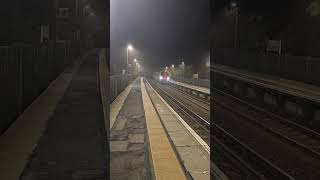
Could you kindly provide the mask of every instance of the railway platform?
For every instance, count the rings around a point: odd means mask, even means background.
[[[0,137],[0,179],[7,180],[15,180],[20,179],[24,180],[35,179],[105,179],[108,175],[107,162],[107,138],[104,107],[101,102],[98,66],[98,60],[100,49],[93,49],[78,59],[71,65],[55,80],[50,85]]]
[[[214,65],[213,71],[218,74],[222,74],[242,81],[247,82],[270,89],[278,91],[281,93],[286,94],[303,99],[315,102],[320,104],[320,87],[302,82],[280,78],[275,76],[247,71],[222,65]]]
[[[202,93],[209,94],[210,96],[210,89],[208,88],[203,87],[189,84],[181,82],[176,81],[174,80],[170,80],[169,82],[177,85],[182,86],[186,88],[201,92]]]
[[[291,120],[309,128],[316,130],[320,128],[319,119],[320,121],[320,87],[303,82],[285,79],[270,75],[252,72],[221,65],[215,65],[213,68],[213,80],[215,83],[214,89],[218,89],[232,94],[237,97],[248,99],[257,105],[268,109],[282,115],[291,117]]]
[[[210,89],[208,88],[197,86],[181,82],[173,80],[169,80],[168,85],[172,86],[180,90],[181,91],[197,98],[199,98],[208,102],[210,101]]]
[[[110,149],[111,153],[110,157],[111,177],[114,179],[126,179],[129,177],[132,179],[148,179],[152,178],[159,179],[196,179],[194,180],[210,179],[210,148],[183,120],[161,97],[144,78],[140,77],[131,84],[115,99],[110,108],[111,119],[110,126]],[[218,168],[214,168],[214,176],[218,179],[227,179]]]

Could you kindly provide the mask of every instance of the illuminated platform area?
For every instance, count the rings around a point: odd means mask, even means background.
[[[110,157],[111,179],[121,179],[132,178],[137,179],[141,178],[168,179],[193,179],[200,180],[205,179],[210,180],[210,147],[173,109],[157,92],[145,78],[137,78],[134,82],[125,89],[114,101],[111,105],[110,148],[111,152]],[[228,179],[216,168],[214,168],[214,176],[220,179]]]

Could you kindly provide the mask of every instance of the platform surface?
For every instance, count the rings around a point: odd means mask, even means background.
[[[305,83],[287,79],[281,78],[275,76],[258,73],[245,71],[227,66],[221,65],[214,65],[213,71],[217,73],[232,77],[240,80],[243,81],[255,84],[260,86],[278,91],[282,93],[297,97],[311,101],[315,102],[320,103],[320,87]]]
[[[79,179],[84,178],[103,179],[107,176],[106,171],[106,151],[105,149],[106,131],[102,108],[98,86],[97,59],[99,50],[97,49],[91,51],[84,56],[75,61],[76,63],[60,75],[27,109],[0,138],[0,179],[10,180],[49,179],[55,180],[60,179]]]
[[[150,179],[150,169],[147,162],[148,156],[147,152],[146,131],[146,125],[140,85],[140,79],[136,79],[126,90],[117,97],[117,99],[121,99],[122,103],[118,104],[111,104],[110,109],[110,114],[116,116],[110,132],[110,167],[111,179],[123,180],[130,179],[135,180],[146,179]],[[117,113],[113,111],[119,111]]]
[[[111,130],[110,142],[111,146],[111,179],[173,179],[177,180],[181,179],[206,180],[210,180],[210,169],[215,180],[229,180],[222,171],[216,166],[210,168],[210,147],[196,133],[162,98],[150,85],[147,81],[137,78],[129,87],[120,94],[117,98],[123,100],[122,105],[111,104],[111,111],[116,111],[119,113],[113,113],[116,117]],[[115,110],[117,105],[120,110]]]
[[[192,129],[178,114],[174,112],[174,111],[148,83],[146,83],[148,92],[153,103],[160,117],[162,123],[167,132],[171,142],[173,143],[175,151],[178,153],[180,161],[186,169],[190,175],[194,180],[210,180],[210,148]]]
[[[169,82],[182,86],[186,87],[187,88],[202,92],[208,94],[210,94],[210,89],[208,88],[203,87],[199,86],[197,86],[181,82],[180,82],[173,80],[169,80]]]
[[[156,108],[152,102],[151,98],[152,96],[147,92],[146,85],[141,77],[141,87],[144,107],[147,125],[148,133],[148,141],[150,156],[154,173],[155,179],[160,179],[167,180],[165,179],[185,180],[186,178],[184,170],[182,169],[182,165],[179,161],[177,157],[166,133],[165,127],[162,124],[159,116],[157,112]]]
[[[123,106],[124,102],[132,88],[132,84],[129,84],[125,89],[125,90],[121,92],[118,96],[110,105],[110,131],[113,126],[119,113],[122,106]]]

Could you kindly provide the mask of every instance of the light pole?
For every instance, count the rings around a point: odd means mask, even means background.
[[[89,10],[89,5],[85,5],[82,12],[82,13],[84,17]]]
[[[140,74],[142,71],[141,65],[137,62],[136,64],[137,70],[137,75],[141,75]]]
[[[77,18],[78,14],[78,0],[75,0],[75,15]]]
[[[234,48],[237,48],[238,42],[238,22],[239,8],[238,4],[235,2],[231,2],[231,5],[233,13],[235,17],[235,25],[234,29],[235,27],[234,34]]]
[[[133,71],[135,72],[133,72],[135,75],[138,70],[136,69],[140,67],[140,65],[137,59],[136,58],[132,61],[135,63],[132,64],[133,68]]]
[[[129,56],[129,50],[130,52],[133,48],[132,45],[128,45],[126,49],[127,54],[126,59],[127,68],[128,68],[128,64],[129,64],[128,60]]]
[[[183,73],[183,80],[185,77],[185,66],[184,61],[182,61],[182,65]]]
[[[237,47],[238,41],[237,43],[238,39],[238,13],[235,17],[235,48],[237,48]]]

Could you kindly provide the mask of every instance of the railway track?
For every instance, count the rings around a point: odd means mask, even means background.
[[[185,106],[182,102],[172,95],[167,92],[153,81],[150,81],[150,85],[154,88],[163,99],[165,99],[168,104],[187,122],[204,141],[208,144],[210,144],[210,136],[209,138],[210,130],[210,124],[209,120],[206,120],[200,116],[192,110]]]
[[[208,111],[210,111],[210,102],[204,100],[200,98],[196,98],[196,97],[191,95],[180,89],[173,86],[171,86],[170,82],[168,85],[173,89],[178,92],[184,95],[184,99],[185,98],[192,101],[195,104],[199,106]]]
[[[165,86],[161,85],[161,88],[165,91],[169,93],[170,95],[174,97],[190,109],[191,109],[197,114],[207,121],[210,122],[210,103],[190,95],[185,92],[178,89],[174,87],[166,85]]]
[[[215,102],[236,113],[255,123],[267,131],[287,142],[308,153],[311,155],[320,159],[320,134],[295,123],[280,116],[270,112],[264,110],[254,105],[248,103],[240,99],[229,94],[223,92],[219,90],[215,89],[215,94],[221,94],[215,97]],[[224,98],[220,95],[222,95],[230,98]]]
[[[316,170],[320,168],[320,163],[318,155],[310,150],[318,150],[313,146],[310,147],[310,144],[317,145],[317,141],[318,137],[317,133],[300,126],[277,115],[266,111],[235,97],[229,95],[216,89],[214,92],[214,101],[215,117],[215,121],[223,127],[228,129],[231,133],[247,145],[287,173],[295,179],[319,180],[320,173]],[[242,124],[238,127],[232,127],[232,124]]]
[[[295,179],[272,163],[237,139],[217,124],[212,124],[211,129],[211,133],[212,139],[216,139],[218,141],[213,145],[218,145],[223,147],[224,151],[232,156],[236,159],[246,168],[247,172],[245,173],[245,177],[249,179],[251,178],[264,180],[268,179],[272,180],[274,179],[289,180]]]
[[[202,106],[204,105],[201,105],[201,103],[206,105],[208,107],[203,107],[207,110],[210,111],[210,102],[207,101],[203,99],[198,97],[198,98],[195,96],[193,96],[178,88],[174,86],[172,86],[172,83],[168,83],[168,85],[177,91],[183,94],[184,96],[185,94],[185,98],[197,100],[196,101],[195,103],[198,105]],[[198,103],[199,101],[200,103],[200,104]]]
[[[177,112],[184,120],[189,119],[193,123],[199,125],[200,129],[196,130],[196,132],[200,130],[204,131],[210,134],[210,140],[215,144],[214,148],[211,148],[211,153],[217,155],[219,154],[221,156],[216,156],[216,161],[213,161],[220,167],[224,167],[223,170],[226,175],[231,179],[260,179],[258,180],[275,179],[292,180],[293,178],[264,158],[242,143],[215,123],[211,123],[211,128],[212,132],[210,133],[210,122],[204,119],[189,108],[187,107],[180,101],[155,83],[151,83],[154,88]],[[186,94],[182,92],[179,93],[183,93],[184,97],[188,97],[187,99],[194,101],[191,96],[186,96]]]

